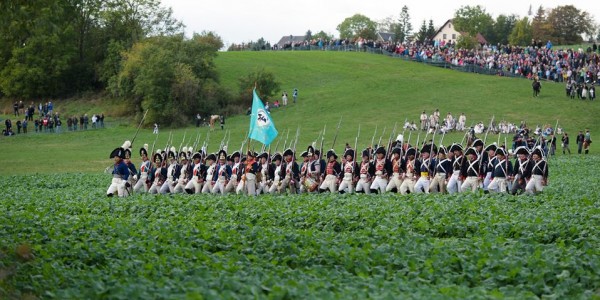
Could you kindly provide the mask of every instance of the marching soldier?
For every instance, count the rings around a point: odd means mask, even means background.
[[[531,177],[525,188],[525,193],[532,195],[542,192],[544,188],[547,184],[548,172],[548,168],[547,163],[544,157],[542,148],[538,146],[533,150],[532,155],[532,161],[533,165],[531,171]]]
[[[362,160],[360,164],[359,174],[359,178],[356,187],[356,192],[362,192],[367,194],[371,194],[370,193],[371,178],[374,173],[374,168],[369,159],[370,155],[369,149],[362,150]]]
[[[461,169],[461,176],[465,179],[461,187],[461,192],[471,191],[474,192],[479,188],[480,172],[480,160],[476,148],[472,147],[465,152],[467,159],[463,161]]]
[[[449,149],[454,155],[452,162],[452,174],[448,182],[447,189],[449,194],[453,194],[461,191],[462,182],[460,174],[464,159],[462,146],[459,144],[453,144]]]
[[[139,152],[142,162],[137,176],[139,176],[135,185],[133,189],[134,192],[137,192],[143,189],[144,192],[148,192],[149,188],[149,176],[152,172],[151,163],[148,158],[148,154],[147,149],[149,145],[145,144],[144,147],[140,148]]]
[[[435,167],[433,169],[435,175],[432,180],[430,186],[430,192],[437,192],[445,194],[446,192],[446,186],[450,177],[452,169],[452,164],[451,160],[447,157],[446,153],[448,152],[444,146],[440,146],[438,150],[438,156],[434,163]]]
[[[376,158],[374,162],[375,175],[372,183],[370,189],[372,193],[381,193],[385,192],[388,182],[388,176],[392,175],[392,164],[390,160],[386,158],[386,151],[384,147],[378,147],[375,152]]]
[[[417,160],[416,164],[416,168],[418,171],[419,177],[414,187],[414,193],[429,193],[430,180],[432,173],[432,165],[435,166],[429,154],[435,154],[436,150],[436,146],[433,144],[425,144],[421,150],[421,160]]]
[[[160,192],[160,190],[166,179],[167,175],[167,169],[164,165],[163,161],[163,157],[159,150],[156,151],[158,152],[154,154],[153,159],[155,164],[154,173],[154,178],[153,183],[150,188],[148,192],[152,194],[156,194]]]
[[[126,188],[128,188],[129,169],[128,168],[124,161],[125,154],[125,150],[121,147],[120,147],[113,150],[110,155],[110,159],[114,159],[114,164],[112,174],[113,176],[111,184],[107,191],[107,196],[111,198],[114,194],[116,192],[119,197],[126,197]]]
[[[215,154],[212,154],[212,153],[207,156],[205,160],[206,166],[205,165],[206,171],[203,175],[204,175],[203,181],[203,185],[201,193],[205,194],[209,194],[212,192],[213,188],[213,182],[212,182],[215,172],[216,166],[215,164],[216,158]]]
[[[206,171],[205,166],[201,163],[202,157],[201,153],[195,152],[192,157],[193,162],[192,171],[192,177],[186,185],[185,189],[188,194],[198,194],[201,192],[204,181],[203,177]]]
[[[400,188],[402,184],[402,166],[406,163],[402,157],[402,147],[394,147],[392,151],[392,157],[391,161],[392,167],[392,175],[386,188],[386,192],[395,191],[393,192],[400,193]]]
[[[226,192],[226,187],[232,175],[232,169],[227,163],[227,154],[225,150],[220,150],[218,154],[218,163],[215,168],[215,170],[211,179],[213,184],[212,192],[213,194],[220,193],[225,196]]]
[[[494,170],[494,167],[496,163],[496,157],[495,153],[498,148],[495,142],[486,147],[482,155],[481,160],[481,175],[485,174],[483,182],[483,188],[484,192],[488,190],[488,187],[492,179],[492,174]]]
[[[297,183],[299,183],[299,168],[298,164],[294,161],[294,152],[288,148],[283,153],[284,160],[282,168],[282,171],[284,175],[283,179],[281,180],[281,184],[279,190],[280,193],[286,192],[284,191],[289,188],[290,193],[297,193]]]
[[[342,168],[342,172],[340,172],[340,180],[341,182],[338,190],[341,194],[347,192],[351,194],[354,192],[354,180],[357,175],[358,177],[358,166],[354,160],[355,152],[353,149],[349,149],[344,152],[345,162]]]
[[[242,189],[242,192],[252,196],[256,196],[256,175],[259,170],[259,165],[256,160],[257,154],[252,151],[248,151],[244,170],[244,174],[242,176],[242,181],[245,188]]]
[[[416,152],[415,148],[407,148],[406,154],[405,163],[403,167],[402,183],[400,187],[400,193],[405,196],[408,192],[413,193],[415,192],[414,188],[416,180],[416,173],[418,170],[416,156]]]
[[[272,178],[272,183],[268,191],[270,194],[274,194],[278,189],[280,185],[282,177],[281,175],[282,173],[282,157],[280,153],[275,153],[272,159],[274,163],[274,168],[273,165],[271,169],[272,171],[272,175],[271,173],[270,178]]]
[[[310,189],[311,182],[306,180],[308,173],[309,168],[310,170],[310,157],[308,151],[304,151],[303,153],[302,151],[301,157],[303,158],[303,162],[300,166],[300,184],[299,193],[301,194],[306,192]]]
[[[337,161],[338,157],[334,150],[332,149],[325,153],[328,161],[325,169],[324,176],[322,183],[319,187],[320,192],[324,192],[328,190],[332,193],[337,192],[337,179],[341,171],[341,167],[339,162]]]
[[[163,194],[172,193],[174,192],[174,188],[176,184],[180,174],[180,167],[176,159],[176,153],[175,147],[171,147],[171,148],[167,155],[169,161],[169,165],[167,168],[167,177],[165,183],[161,186],[160,193]]]
[[[238,184],[239,184],[238,179],[241,178],[243,168],[242,167],[240,161],[241,155],[239,151],[236,151],[230,155],[233,162],[231,169],[232,172],[231,177],[225,188],[225,193],[233,192],[235,191]]]
[[[125,156],[124,161],[127,166],[128,167],[130,176],[129,176],[127,181],[128,185],[126,189],[127,194],[132,194],[130,187],[134,186],[137,183],[133,180],[137,179],[137,176],[133,174],[137,174],[137,170],[135,166],[131,161],[131,151],[128,147],[125,150]]]
[[[529,159],[529,153],[528,149],[524,146],[519,146],[515,151],[517,158],[514,164],[513,171],[514,179],[511,190],[511,195],[520,194],[524,192],[527,184],[526,179],[530,178],[531,174],[531,169],[532,165]]]
[[[259,162],[259,171],[257,175],[258,188],[255,194],[260,195],[262,191],[262,193],[267,193],[269,189],[268,183],[270,168],[270,164],[268,160],[269,156],[268,152],[263,152],[258,156]]]
[[[319,180],[322,168],[321,167],[321,162],[317,154],[318,150],[317,152],[312,145],[307,147],[307,155],[309,159],[309,163],[306,171],[306,175],[304,179],[304,184],[306,191],[311,193],[317,191],[319,186]]]
[[[180,172],[178,177],[176,177],[177,182],[173,190],[173,193],[183,193],[191,177],[192,171],[192,167],[188,159],[186,151],[182,151],[179,155],[181,163],[179,167]]]
[[[508,193],[508,185],[507,183],[513,173],[512,166],[508,161],[505,150],[503,148],[499,148],[495,151],[496,157],[492,172],[492,176],[493,178],[490,183],[487,189],[491,192],[502,193]]]

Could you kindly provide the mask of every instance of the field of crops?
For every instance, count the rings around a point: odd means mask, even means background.
[[[138,195],[124,199],[104,197],[110,179],[105,175],[85,175],[75,174],[2,177],[4,185],[0,208],[0,299],[43,298],[67,299],[256,298],[505,298],[600,298],[600,188],[589,181],[598,179],[600,156],[578,157],[552,159],[550,185],[544,194],[533,197],[494,196],[474,194],[451,196],[430,195],[408,196],[325,195],[260,197],[253,199],[235,196],[221,197],[160,196]]]

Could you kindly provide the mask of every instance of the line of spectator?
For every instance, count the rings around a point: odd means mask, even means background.
[[[58,133],[62,132],[62,128],[63,122],[58,113],[54,113],[52,117],[49,112],[48,114],[41,116],[33,121],[28,117],[22,120],[18,119],[15,123],[17,132],[14,132],[12,121],[11,119],[5,120],[5,128],[2,132],[2,135],[7,136],[11,136],[17,134],[27,134],[31,122],[33,123],[34,131],[37,133]],[[67,127],[67,131],[87,130],[90,124],[90,119],[86,113],[80,117],[74,116],[66,119]],[[104,115],[103,113],[99,115],[94,114],[91,119],[91,129],[100,128],[104,128]]]

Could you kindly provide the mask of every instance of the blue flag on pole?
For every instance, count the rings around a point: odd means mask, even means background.
[[[258,96],[255,89],[253,91],[253,100],[251,117],[250,122],[249,134],[249,138],[260,142],[267,146],[277,137],[278,133],[273,122],[269,113],[265,110],[264,105],[262,101]]]

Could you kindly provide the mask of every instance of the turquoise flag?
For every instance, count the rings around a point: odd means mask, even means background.
[[[269,113],[265,110],[264,105],[262,101],[258,96],[255,89],[253,91],[253,100],[251,117],[250,121],[249,138],[260,142],[267,146],[277,137],[278,133],[273,122]]]

